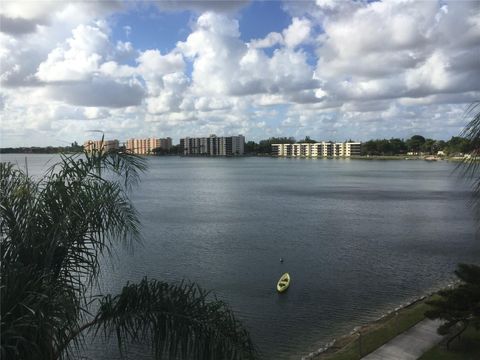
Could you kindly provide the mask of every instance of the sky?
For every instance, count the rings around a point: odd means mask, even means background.
[[[247,141],[282,136],[339,141],[398,137],[407,138],[415,134],[437,139],[446,139],[458,135],[467,121],[464,112],[469,103],[480,99],[480,1],[348,0],[284,1],[34,1],[2,1],[0,5],[0,147],[63,145],[102,137],[124,141],[130,138],[171,137],[176,144],[181,137],[244,134]]]

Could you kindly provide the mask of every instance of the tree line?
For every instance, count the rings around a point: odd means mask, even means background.
[[[56,146],[36,147],[20,147],[14,148],[12,147],[0,148],[0,153],[6,154],[11,153],[42,154],[65,153],[75,153],[83,151],[83,146],[78,144],[75,140],[70,146],[62,146],[54,147]]]
[[[436,154],[441,150],[447,155],[465,154],[472,151],[474,147],[472,141],[464,137],[457,136],[453,136],[448,141],[426,138],[420,135],[415,135],[408,139],[393,138],[389,139],[375,139],[362,143],[362,155],[374,155],[387,156],[402,155],[410,153]],[[298,141],[292,137],[272,137],[268,139],[261,140],[257,143],[254,141],[245,142],[245,154],[261,154],[270,155],[272,150],[271,145],[276,144],[313,143],[318,142],[307,136],[303,139]]]
[[[410,152],[414,153],[435,154],[442,150],[446,155],[451,155],[470,153],[474,148],[472,141],[467,138],[459,136],[453,136],[448,141],[426,138],[420,135],[415,135],[408,139],[393,138],[389,139],[375,139],[362,143],[362,156],[373,155],[385,156],[404,155]],[[318,141],[307,136],[303,139],[297,140],[293,137],[271,137],[267,139],[260,140],[258,143],[254,141],[249,141],[245,143],[245,154],[250,155],[270,155],[272,150],[271,144],[317,143]],[[74,153],[83,151],[83,146],[74,141],[71,146],[57,147],[38,147],[0,148],[0,153]],[[157,148],[152,151],[152,155],[183,155],[183,149],[178,145],[174,145],[169,149]]]

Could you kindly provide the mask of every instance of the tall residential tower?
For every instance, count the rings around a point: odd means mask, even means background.
[[[208,137],[192,138],[188,137],[180,139],[180,147],[183,151],[183,155],[194,155],[217,156],[229,156],[244,155],[244,149],[245,139],[243,135],[224,137],[218,137],[215,135],[211,135]]]

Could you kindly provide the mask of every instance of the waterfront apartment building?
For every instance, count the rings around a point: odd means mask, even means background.
[[[360,156],[361,152],[361,142],[327,142],[323,141],[316,143],[279,144],[272,144],[272,155],[282,157],[343,157]]]
[[[136,154],[144,155],[153,153],[153,150],[158,148],[166,150],[170,150],[172,146],[172,139],[168,137],[166,138],[158,138],[138,139],[134,139],[134,138],[127,140],[126,145],[126,149],[130,152]]]
[[[183,155],[193,155],[216,156],[230,156],[243,155],[244,153],[245,139],[243,135],[224,137],[218,137],[215,135],[211,135],[207,137],[192,138],[188,137],[180,139],[180,147],[183,151]]]
[[[116,140],[88,140],[84,142],[83,147],[84,145],[84,150],[88,152],[95,151],[101,151],[99,150],[107,151],[115,149],[119,149],[119,141],[115,139]]]

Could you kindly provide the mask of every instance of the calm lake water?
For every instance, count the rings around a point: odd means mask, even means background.
[[[316,160],[261,158],[236,159],[160,157],[149,159],[149,170],[131,196],[143,223],[144,246],[136,248],[134,254],[119,249],[114,269],[109,265],[105,267],[101,284],[104,291],[117,291],[128,281],[136,281],[145,276],[171,281],[194,280],[227,301],[250,330],[265,359],[297,359],[356,326],[374,319],[393,308],[449,281],[458,262],[480,262],[480,239],[476,239],[474,222],[468,203],[470,197],[469,188],[452,174],[456,164],[445,162],[403,161]],[[93,359],[110,359],[119,357],[113,349],[94,342],[87,352]],[[276,281],[286,270],[292,275],[292,285],[287,293],[280,295],[275,292]],[[39,173],[51,156],[37,155],[28,158],[29,173]],[[2,156],[2,160],[17,160],[23,166],[24,155]],[[136,358],[145,358],[143,349],[133,349]]]

